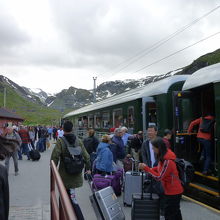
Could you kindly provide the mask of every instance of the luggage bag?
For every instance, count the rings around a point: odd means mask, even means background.
[[[94,187],[93,189],[92,184],[90,181],[93,179],[90,177],[88,177],[89,182],[91,190],[92,190],[92,195],[90,196],[90,200],[93,207],[98,220],[124,220],[125,218],[125,216],[123,212],[119,202],[111,186],[105,188],[97,191],[94,191]]]
[[[29,152],[30,158],[34,161],[38,161],[39,160],[41,156],[38,150],[32,150]]]
[[[144,178],[143,171],[141,177],[142,181],[142,188],[141,193],[137,193],[133,194],[132,199],[131,219],[134,220],[144,220],[148,219],[153,220],[159,220],[160,218],[160,202],[159,197],[157,194],[149,193],[144,193]]]
[[[38,161],[41,157],[41,156],[38,150],[34,150],[31,145],[32,144],[28,144],[29,153],[30,157],[33,161]]]
[[[125,174],[124,190],[123,199],[124,206],[131,206],[132,204],[132,194],[135,193],[141,193],[142,187],[142,181],[140,173],[141,172],[135,171],[134,172],[135,160],[132,160],[132,169],[131,171],[127,171]]]

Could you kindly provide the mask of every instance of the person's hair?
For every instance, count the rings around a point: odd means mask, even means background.
[[[172,135],[172,131],[168,129],[165,129],[164,132],[164,136],[168,135],[168,134]]]
[[[88,131],[88,135],[91,137],[92,136],[94,136],[95,132],[95,130],[93,129],[89,129]]]
[[[73,128],[73,123],[70,121],[65,121],[63,125],[63,128],[64,132],[71,132]]]
[[[109,135],[103,135],[101,139],[101,141],[105,143],[109,143],[109,142],[111,139]]]
[[[122,129],[120,130],[127,132],[128,130],[128,128],[124,126],[120,128]]]
[[[167,152],[167,147],[162,138],[161,137],[157,137],[151,141],[152,145],[156,148],[158,149],[157,160],[164,162],[162,161],[164,161],[164,157]]]
[[[121,128],[116,128],[114,131],[114,133],[120,133],[121,132]]]
[[[158,130],[156,125],[149,125],[148,128],[154,128],[155,131],[159,131]]]
[[[139,132],[136,134],[141,135],[143,136],[143,132],[142,131],[138,131]]]

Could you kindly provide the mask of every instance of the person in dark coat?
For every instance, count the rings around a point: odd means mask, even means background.
[[[122,160],[124,159],[126,155],[124,143],[122,139],[122,135],[123,135],[121,130],[120,128],[116,128],[114,132],[115,133],[113,137],[112,138],[112,143],[110,147],[113,154],[114,161],[116,162],[117,166],[123,168],[123,164]]]
[[[9,210],[9,192],[8,175],[7,168],[0,164],[0,219],[3,220],[8,220]],[[19,143],[15,140],[5,138],[1,136],[0,137],[0,160],[4,160],[6,157],[11,155],[16,150]]]
[[[148,139],[147,140],[143,142],[141,149],[141,154],[143,162],[144,163],[148,165],[149,167],[153,167],[157,165],[157,161],[156,156],[153,150],[153,147],[151,143],[157,136],[157,127],[154,125],[150,125],[147,130],[147,135]]]
[[[95,137],[95,130],[93,129],[89,129],[88,132],[88,137],[83,140],[83,143],[86,149],[89,154],[90,155],[92,154],[90,153],[96,152],[97,148],[99,144],[99,140]]]

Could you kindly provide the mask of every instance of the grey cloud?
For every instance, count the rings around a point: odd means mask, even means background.
[[[203,1],[195,0],[187,2],[179,0],[177,1],[166,1],[166,5],[152,1],[151,3],[144,1],[140,1],[140,5],[133,1],[105,1],[101,0],[85,1],[65,1],[51,0],[51,5],[54,17],[54,21],[56,24],[64,41],[66,41],[74,58],[73,64],[79,66],[90,66],[95,65],[102,69],[110,67],[135,54],[139,51],[145,49],[164,37],[167,36],[188,23],[217,6],[218,1],[211,1],[205,0]],[[217,13],[213,17],[201,22],[171,41],[170,43],[151,53],[139,62],[136,67],[144,63],[152,61],[184,47],[195,40],[200,40],[206,31],[204,28],[204,23],[218,26],[217,22],[220,18]],[[150,7],[141,7],[145,4],[157,4],[157,10],[151,11]],[[168,13],[161,17],[160,14],[163,10]]]

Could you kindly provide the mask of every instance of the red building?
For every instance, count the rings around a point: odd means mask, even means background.
[[[2,131],[3,133],[5,127],[9,126],[16,125],[18,126],[20,123],[24,121],[25,120],[16,114],[5,108],[0,108],[0,134],[2,134]]]

